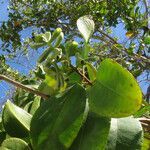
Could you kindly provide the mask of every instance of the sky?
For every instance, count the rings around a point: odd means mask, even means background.
[[[19,60],[19,63],[21,64],[17,64],[12,61],[8,61],[7,63],[14,69],[17,70],[23,74],[28,74],[31,69],[35,67],[37,58],[39,54],[34,51],[34,54],[33,51],[30,51],[30,55],[29,53],[28,57],[20,57],[23,59]],[[7,100],[7,94],[9,90],[12,90],[12,86],[4,82],[0,82],[0,104]],[[8,0],[0,0],[0,22],[5,21],[7,21],[8,17],[8,9],[7,11],[8,4]],[[113,31],[111,36],[119,36],[119,41],[123,41],[126,40],[125,34],[126,32],[123,28],[123,24],[119,24],[116,28],[112,28]],[[32,28],[29,28],[24,30],[19,34],[21,34],[22,40],[31,35],[30,35]],[[140,86],[141,86],[143,92],[146,93],[147,88],[148,84],[147,82],[140,82]],[[143,73],[138,79],[139,81],[143,79],[144,75]],[[4,1],[4,3],[1,2]],[[27,63],[24,63],[25,62]]]

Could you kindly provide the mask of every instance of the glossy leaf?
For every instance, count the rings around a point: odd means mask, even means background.
[[[85,124],[84,125],[81,129],[78,135],[78,136],[70,149],[71,150],[104,150],[107,143],[108,133],[109,135],[110,123],[110,119],[106,118],[100,117],[94,114],[90,114],[87,119]]]
[[[140,122],[136,119],[129,117],[128,118],[112,119],[111,122],[111,126],[108,140],[108,144],[106,150],[140,150],[142,145],[143,139],[143,135],[142,128]]]
[[[88,90],[89,96],[89,102],[91,111],[103,116],[112,117],[116,118],[117,117],[122,117],[129,116],[135,113],[141,107],[142,99],[142,94],[140,88],[131,73],[129,73],[129,72],[114,61],[110,59],[107,59],[103,61],[98,69],[97,74],[97,78],[94,85]]]
[[[4,107],[2,116],[2,120],[4,128],[7,133],[12,136],[23,137],[29,136],[28,135],[29,130],[30,132],[30,123],[32,116],[24,110],[10,102],[11,101],[7,101]]]
[[[31,136],[33,148],[37,150],[41,150],[41,149],[45,150],[49,149],[56,150],[61,149],[61,150],[69,148],[76,137],[83,123],[86,118],[88,111],[88,104],[86,98],[86,93],[84,89],[79,85],[77,84],[70,88],[62,97],[58,98],[54,98],[49,101],[45,101],[35,113],[31,122]],[[42,125],[38,125],[41,124],[42,122]]]
[[[30,150],[30,149],[27,143],[24,141],[18,138],[9,138],[5,140],[2,144],[0,148],[2,150]]]
[[[84,17],[80,17],[77,21],[77,25],[78,29],[82,35],[85,40],[86,43],[88,43],[90,38],[94,31],[95,26],[94,21],[89,17],[91,16],[82,16]]]

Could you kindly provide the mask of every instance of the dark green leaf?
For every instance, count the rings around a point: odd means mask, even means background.
[[[85,124],[84,125],[81,129],[78,135],[78,136],[73,144],[70,149],[71,150],[104,150],[107,143],[108,133],[109,135],[110,123],[110,119],[106,118],[100,117],[94,114],[90,114],[87,119]]]
[[[41,149],[45,150],[49,149],[56,150],[61,149],[61,150],[69,148],[76,137],[83,123],[86,118],[88,111],[88,104],[86,98],[86,93],[84,89],[79,85],[77,84],[70,88],[62,97],[58,98],[54,98],[49,101],[45,101],[39,108],[34,115],[32,120],[31,123],[31,136],[33,148],[37,150],[41,150]]]

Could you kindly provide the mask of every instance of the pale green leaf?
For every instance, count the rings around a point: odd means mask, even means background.
[[[24,110],[17,106],[12,103],[13,102],[7,101],[5,104],[2,115],[2,120],[4,128],[8,134],[12,136],[23,137],[28,136],[28,132],[30,131],[30,123],[32,116]]]
[[[18,138],[9,138],[5,140],[1,145],[0,150],[30,150],[30,149],[27,143],[24,141]]]
[[[45,32],[42,36],[44,41],[47,42],[49,42],[51,38],[51,33],[49,32]]]
[[[88,15],[81,17],[77,20],[77,25],[78,29],[82,35],[85,40],[86,43],[88,43],[90,38],[94,32],[95,25],[93,19],[92,21],[91,16],[86,16]]]
[[[111,126],[109,134],[108,143],[106,150],[141,150],[141,148],[143,140],[143,136],[142,127],[140,123],[137,119],[129,117],[128,118],[112,119],[111,122]]]

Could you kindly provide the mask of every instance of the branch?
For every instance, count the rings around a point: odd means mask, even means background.
[[[126,53],[128,53],[128,49],[126,47],[119,43],[112,37],[100,30],[98,30],[99,32],[108,38],[109,38],[111,43],[114,44],[121,45]],[[138,60],[140,59],[146,63],[150,63],[150,61],[145,57],[138,54],[134,53],[135,56],[131,56],[135,59]],[[121,50],[117,47],[115,47],[116,49],[120,51]],[[103,40],[105,43],[109,43],[107,41]],[[95,37],[98,38],[98,36]],[[101,37],[100,40],[102,40]],[[128,56],[130,57],[129,54]]]
[[[17,87],[18,88],[20,88],[24,90],[37,95],[45,99],[49,98],[49,96],[44,94],[40,92],[35,89],[29,87],[18,82],[11,79],[4,75],[0,75],[0,80],[3,80]]]
[[[98,30],[99,32],[111,40],[114,44],[118,44],[118,42],[113,38],[107,34],[102,31],[103,30]]]
[[[70,64],[70,67],[82,77],[89,85],[92,85],[92,83],[85,75],[80,72],[81,71],[77,69],[77,68]]]
[[[148,118],[139,118],[138,120],[140,121],[142,126],[145,130],[146,131],[150,132],[150,119]]]

